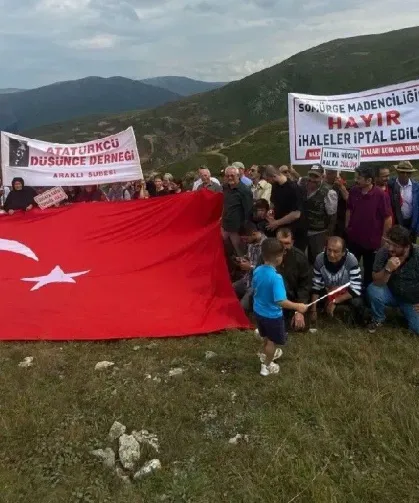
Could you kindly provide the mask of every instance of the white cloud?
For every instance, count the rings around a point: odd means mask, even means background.
[[[275,65],[281,61],[277,58],[273,58],[269,60],[264,59],[260,59],[256,61],[249,61],[249,60],[242,62],[239,64],[230,64],[230,71],[235,77],[233,78],[240,78],[244,76],[258,72],[266,68]]]
[[[69,42],[71,47],[83,49],[90,49],[94,50],[99,49],[107,49],[115,46],[116,42],[117,44],[118,37],[108,34],[99,34],[92,37]]]
[[[238,19],[235,23],[236,27],[240,29],[257,28],[262,28],[272,26],[276,25],[275,24],[275,20],[273,19],[267,18],[263,19],[264,18],[260,19],[248,20],[242,19]]]
[[[41,0],[36,7],[40,11],[45,11],[54,14],[58,13],[61,14],[67,14],[73,12],[82,11],[86,9],[90,4],[90,0]]]
[[[91,75],[121,75],[138,78],[169,74],[185,75],[206,80],[228,80],[237,79],[277,63],[298,52],[332,39],[391,30],[409,26],[419,18],[419,2],[415,0],[370,0],[280,0],[153,0],[0,0],[0,64],[4,70],[0,75],[0,87],[30,87],[46,84],[54,80],[63,80]]]
[[[142,21],[159,18],[160,17],[165,14],[165,9],[162,7],[152,7],[148,8],[147,7],[143,8],[136,8],[134,9],[139,20]]]

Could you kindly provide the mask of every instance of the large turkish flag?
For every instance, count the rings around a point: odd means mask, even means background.
[[[0,217],[0,317],[1,321],[0,340],[32,340],[103,339],[178,336],[208,333],[224,329],[249,327],[249,322],[236,298],[229,280],[220,230],[222,195],[201,191],[149,200],[121,203],[81,203],[56,209],[40,210]]]

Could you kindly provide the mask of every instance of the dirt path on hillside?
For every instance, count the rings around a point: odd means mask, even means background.
[[[238,140],[226,146],[225,147],[224,142],[220,143],[217,149],[206,151],[206,153],[211,154],[223,156],[224,158],[228,158],[225,155],[220,153],[221,149],[233,147],[241,143],[247,139],[253,136],[259,129],[260,128],[256,128],[246,135],[242,137]]]

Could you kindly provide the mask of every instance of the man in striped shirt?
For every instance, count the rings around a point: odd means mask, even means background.
[[[362,279],[361,272],[358,261],[354,255],[346,249],[345,243],[343,239],[334,235],[328,239],[325,251],[319,254],[315,261],[313,272],[312,303],[322,296],[348,283],[351,283],[348,288],[328,297],[325,306],[325,311],[329,317],[333,317],[337,306],[343,304],[349,305],[352,309],[352,313],[353,317],[356,322],[362,322],[364,311],[363,301],[361,296],[362,290]],[[311,320],[316,322],[318,304],[314,304],[311,308]]]

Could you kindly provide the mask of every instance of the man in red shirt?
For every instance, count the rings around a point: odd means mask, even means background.
[[[364,273],[364,287],[367,287],[372,281],[372,273],[375,256],[375,252],[381,247],[383,238],[392,225],[392,214],[390,202],[383,190],[373,185],[375,170],[373,166],[368,165],[364,165],[357,169],[358,176],[357,181],[357,185],[351,189],[348,200],[346,215],[346,225],[348,241],[348,248],[356,257],[359,262],[362,257]]]

